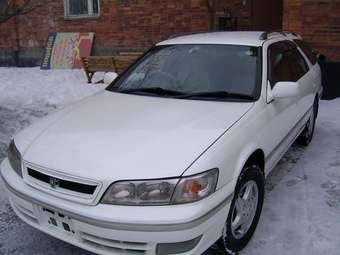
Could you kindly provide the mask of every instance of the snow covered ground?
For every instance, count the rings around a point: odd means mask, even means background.
[[[256,232],[248,247],[240,254],[249,255],[285,254],[312,255],[316,254],[331,255],[340,254],[340,116],[340,99],[330,101],[322,101],[314,139],[309,148],[304,148],[294,144],[268,178],[266,188],[266,196],[263,212]],[[83,71],[41,71],[37,68],[0,68],[0,161],[5,157],[7,144],[13,134],[30,123],[52,111],[67,104],[92,94],[105,87],[101,85],[87,85]],[[89,253],[40,232],[21,222],[14,214],[10,207],[0,182],[0,254],[29,254],[40,255],[73,254],[77,255]],[[222,254],[213,246],[206,254]]]

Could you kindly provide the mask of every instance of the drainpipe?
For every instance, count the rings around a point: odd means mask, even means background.
[[[14,25],[15,37],[16,43],[14,53],[14,60],[15,66],[19,66],[20,47],[19,27],[18,22],[18,16],[15,16],[14,19]],[[15,9],[16,7],[16,2],[17,1],[13,0],[13,5]]]
[[[249,26],[251,29],[252,30],[257,30],[255,29],[255,25],[254,10],[254,2],[255,1],[251,0],[250,5],[251,6],[247,8],[250,8],[251,24],[249,24]]]

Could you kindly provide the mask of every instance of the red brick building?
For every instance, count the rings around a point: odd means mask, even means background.
[[[13,18],[5,23],[0,24],[0,65],[15,65],[15,56],[19,56],[19,65],[34,65],[39,64],[45,41],[49,32],[95,32],[95,40],[93,54],[100,55],[106,55],[122,49],[146,49],[156,42],[172,34],[196,31],[204,31],[218,28],[220,17],[229,16],[237,17],[237,29],[242,30],[291,30],[299,33],[316,48],[322,52],[331,61],[340,62],[340,1],[336,0],[218,0],[212,1],[202,0],[66,0],[47,0],[46,4],[25,15]],[[215,19],[215,27],[211,28],[211,19]],[[210,8],[207,6],[210,1]]]

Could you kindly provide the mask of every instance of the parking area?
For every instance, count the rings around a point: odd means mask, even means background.
[[[241,254],[261,255],[272,254],[297,254],[306,255],[321,254],[330,255],[339,254],[340,244],[336,237],[340,236],[340,223],[339,219],[340,205],[340,99],[335,99],[331,101],[322,101],[314,139],[308,149],[294,144],[267,179],[265,200],[263,212],[256,233],[247,248]],[[87,85],[82,71],[42,71],[37,68],[0,68],[0,161],[5,157],[7,145],[12,135],[17,131],[52,111],[103,89],[103,85]],[[52,255],[61,254],[91,254],[85,251],[56,239],[38,231],[27,225],[17,218],[10,207],[6,197],[2,183],[0,183],[0,254],[36,254]],[[216,247],[212,247],[206,254],[222,254]]]

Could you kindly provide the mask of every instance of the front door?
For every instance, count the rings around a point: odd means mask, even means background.
[[[295,96],[284,98],[279,98],[273,99],[268,96],[267,103],[265,110],[265,115],[267,116],[268,122],[265,128],[265,132],[270,138],[266,145],[266,151],[269,155],[266,155],[268,170],[276,164],[277,160],[281,157],[285,150],[290,144],[298,131],[296,126],[299,119],[300,112],[298,107],[299,103],[299,93]],[[295,82],[296,80],[291,67],[291,53],[292,47],[289,42],[285,41],[281,41],[270,44],[267,51],[268,57],[268,86],[267,90],[269,95],[277,83],[281,81],[290,81]]]

